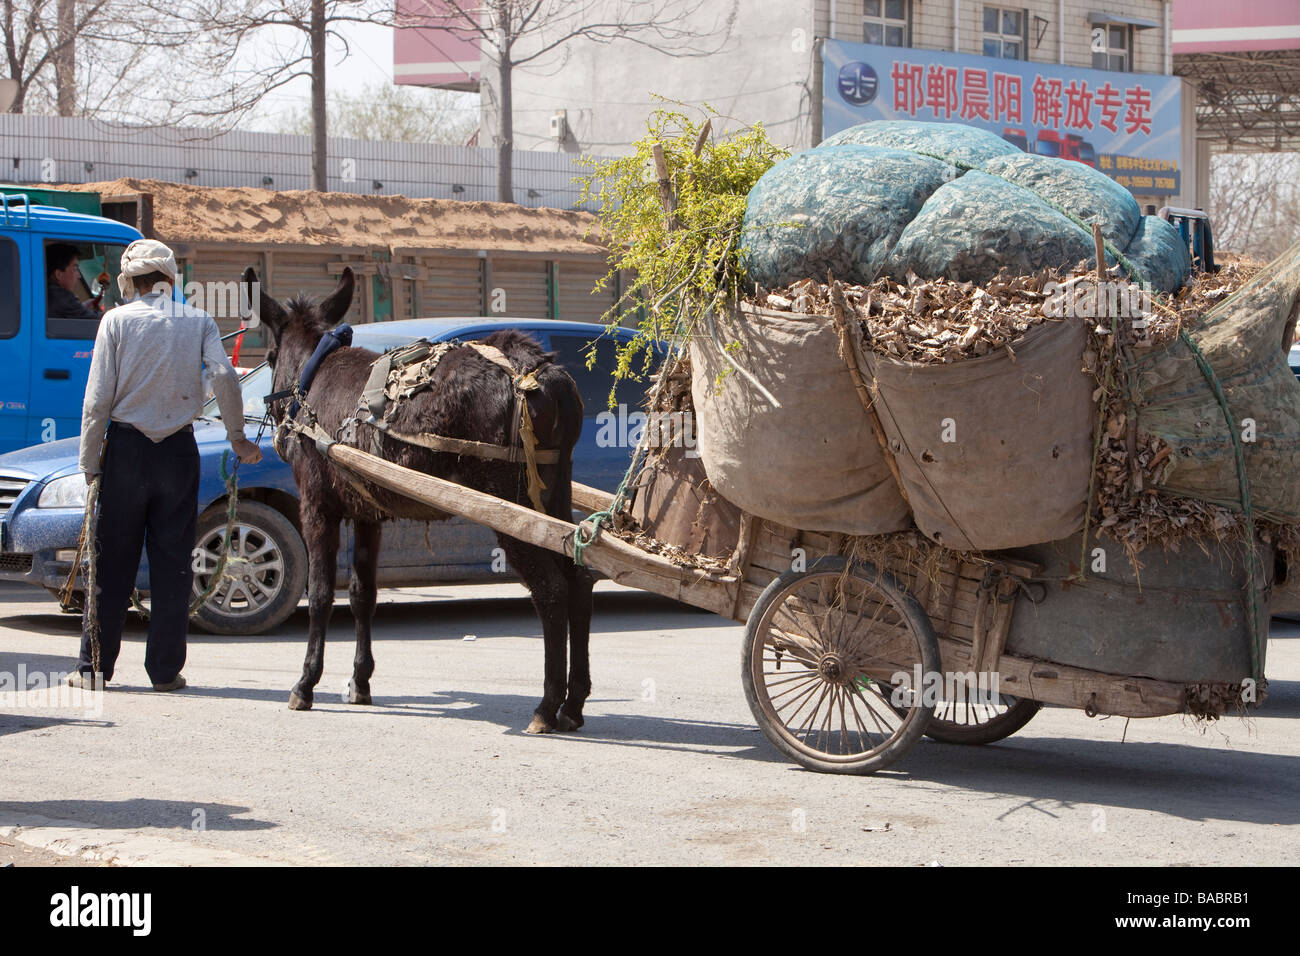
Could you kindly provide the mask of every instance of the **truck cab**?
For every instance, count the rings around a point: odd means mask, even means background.
[[[0,187],[0,453],[80,434],[81,408],[100,314],[120,304],[117,283],[121,254],[127,245],[142,236],[135,228],[103,217],[38,203],[39,194],[16,187]],[[55,257],[68,257],[68,246],[76,249],[75,270],[62,270],[72,288],[66,289],[95,317],[62,315],[54,299],[58,294],[51,272]]]

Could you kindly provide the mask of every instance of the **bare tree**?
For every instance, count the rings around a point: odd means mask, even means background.
[[[29,0],[24,3],[0,0],[0,41],[3,45],[4,68],[19,89],[9,112],[55,113],[65,116],[95,116],[106,119],[150,119],[139,111],[155,108],[159,69],[175,65],[176,49],[184,40],[175,36],[164,16],[143,15],[134,0]],[[142,30],[148,28],[148,43],[141,42]],[[146,95],[146,86],[156,95]]]
[[[331,135],[355,139],[415,143],[435,143],[464,145],[478,127],[478,105],[473,94],[395,85],[382,81],[362,87],[346,96],[330,96],[327,113]],[[309,108],[296,108],[267,118],[260,126],[274,132],[304,135],[311,133],[311,113]]]
[[[622,40],[651,48],[673,57],[708,55],[717,51],[730,35],[735,14],[736,3],[725,4],[729,9],[701,30],[702,18],[724,4],[699,0],[481,0],[442,0],[424,12],[399,18],[397,26],[441,29],[476,43],[495,71],[494,88],[497,96],[495,142],[498,152],[498,201],[513,202],[513,70],[549,57],[576,39],[606,43]]]
[[[1300,153],[1275,152],[1271,153],[1225,153],[1214,156],[1211,163],[1209,211],[1217,248],[1265,260],[1275,258],[1300,238]]]
[[[57,103],[64,115],[72,115],[75,102],[75,44],[77,37],[88,30],[111,11],[110,0],[91,0],[78,5],[71,0],[28,0],[20,4],[12,0],[0,0],[0,31],[9,78],[17,82],[18,92],[8,111],[15,113],[24,112],[29,91],[48,71],[57,69],[61,88]]]
[[[176,17],[183,23],[196,56],[191,57],[194,64],[207,63],[197,84],[205,95],[187,98],[177,109],[177,118],[230,128],[250,113],[269,94],[299,78],[311,78],[311,188],[323,191],[327,186],[326,142],[328,129],[326,71],[329,42],[339,44],[345,58],[349,53],[347,41],[336,28],[345,23],[392,25],[394,15],[391,0],[176,0],[147,0],[153,8]],[[269,31],[290,37],[288,42],[271,45],[259,65],[244,65],[251,44]]]

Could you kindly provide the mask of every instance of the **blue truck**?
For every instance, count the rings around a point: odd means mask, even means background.
[[[0,453],[79,434],[82,403],[98,321],[89,319],[50,317],[47,261],[53,246],[74,245],[78,251],[76,285],[71,291],[82,302],[98,297],[104,310],[120,304],[116,282],[122,250],[142,235],[131,226],[96,215],[38,203],[49,194],[0,186]],[[72,195],[83,204],[99,205],[96,194]]]

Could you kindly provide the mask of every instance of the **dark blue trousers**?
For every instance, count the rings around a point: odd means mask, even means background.
[[[150,575],[150,613],[144,668],[153,684],[173,681],[185,663],[189,612],[193,580],[192,557],[196,533],[199,456],[191,427],[186,427],[156,444],[142,433],[114,422],[109,427],[103,462],[96,541],[98,552],[98,597],[96,602],[104,679],[111,679],[120,649],[122,632],[143,549],[147,551]],[[91,649],[84,624],[78,670],[86,674],[92,671]]]

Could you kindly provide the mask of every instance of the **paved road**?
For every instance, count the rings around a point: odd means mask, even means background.
[[[721,619],[603,582],[598,596],[593,668],[596,686],[585,729],[575,735],[532,737],[521,734],[541,690],[541,645],[523,590],[510,585],[382,592],[372,708],[342,704],[352,653],[349,613],[340,607],[314,712],[290,713],[285,704],[302,659],[303,609],[273,636],[249,639],[192,637],[187,691],[165,696],[146,689],[140,628],[131,633],[101,715],[38,711],[0,715],[0,841],[119,863],[145,862],[730,864],[1205,864],[1294,862],[1300,809],[1300,626],[1277,622],[1269,650],[1271,700],[1253,720],[1227,719],[1207,728],[1181,718],[1089,720],[1080,712],[1046,709],[1021,734],[990,748],[964,748],[924,741],[896,769],[868,779],[807,773],[782,759],[755,728],[739,686],[740,627]],[[67,670],[75,650],[78,627],[38,591],[0,590],[0,672]]]

